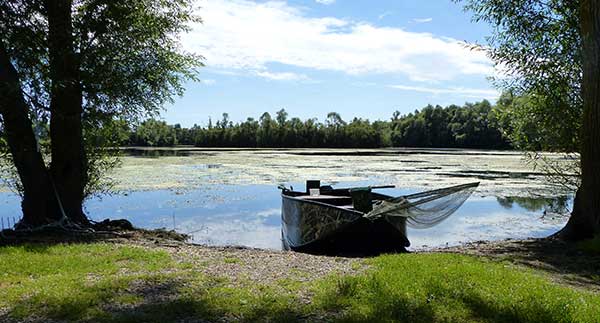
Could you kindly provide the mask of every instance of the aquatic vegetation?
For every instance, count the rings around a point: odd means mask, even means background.
[[[198,189],[211,184],[241,185],[260,184],[301,183],[309,179],[321,179],[324,183],[355,182],[368,182],[376,184],[393,184],[401,188],[423,189],[436,188],[477,181],[482,181],[476,194],[484,196],[490,195],[504,197],[511,196],[532,197],[565,195],[572,194],[546,181],[543,173],[537,172],[524,162],[522,153],[513,151],[481,151],[477,150],[433,149],[261,149],[144,148],[137,150],[127,150],[127,154],[122,158],[122,164],[107,175],[117,183],[115,189],[120,192],[151,190],[177,190]],[[556,154],[545,154],[560,164],[563,156]],[[8,192],[8,188],[0,184],[0,192]]]
[[[481,180],[479,188],[458,212],[440,226],[426,230],[409,230],[409,238],[415,248],[460,244],[467,241],[548,236],[565,225],[564,208],[570,208],[571,202],[567,192],[557,190],[539,174],[531,171],[521,160],[520,152],[500,151],[406,149],[281,149],[277,150],[172,148],[174,149],[139,149],[136,154],[123,157],[123,164],[110,175],[115,179],[122,194],[91,199],[86,202],[86,210],[93,220],[124,218],[141,228],[167,228],[190,234],[194,242],[212,245],[239,245],[276,249],[281,248],[280,219],[281,201],[277,187],[278,182],[301,189],[306,179],[321,179],[324,183],[342,186],[394,184],[400,187],[386,193],[397,195]],[[0,218],[18,218],[20,207],[18,196],[0,192]]]
[[[296,183],[311,179],[319,179],[327,183],[366,181],[382,184],[393,184],[399,187],[421,189],[441,187],[476,181],[482,181],[476,194],[500,196],[553,196],[570,193],[547,182],[542,173],[536,172],[523,162],[521,153],[512,151],[442,150],[418,149],[298,149],[263,150],[249,149],[173,149],[179,152],[179,156],[165,156],[156,158],[137,156],[124,157],[122,166],[111,174],[120,184],[116,187],[122,191],[168,189],[177,190],[197,188],[209,184],[232,184],[236,185],[259,184]],[[549,158],[561,159],[560,155],[548,154]]]

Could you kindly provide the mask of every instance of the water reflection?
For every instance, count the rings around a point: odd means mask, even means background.
[[[564,215],[547,216],[545,210],[551,208],[560,198],[547,200],[550,204],[542,204],[543,199],[532,199],[531,204],[524,202],[528,199],[519,199],[523,204],[513,203],[508,204],[504,198],[486,197],[473,196],[454,214],[439,226],[424,230],[408,230],[409,238],[414,249],[441,246],[450,246],[472,241],[514,239],[549,236],[563,227],[568,217]],[[569,208],[573,200],[568,199],[566,203]],[[540,206],[534,209],[533,205]]]
[[[146,228],[166,228],[193,235],[193,242],[212,245],[239,245],[262,248],[280,249],[280,212],[281,202],[279,192],[275,185],[220,185],[214,184],[191,190],[169,190],[135,191],[126,195],[106,196],[88,201],[85,208],[93,220],[125,218],[129,220],[136,226]],[[550,235],[560,229],[566,221],[566,216],[545,217],[546,212],[562,213],[572,206],[572,199],[563,195],[555,198],[485,197],[473,196],[452,216],[440,225],[426,230],[409,230],[409,235],[413,248],[454,245],[469,241],[514,238],[539,237]],[[19,200],[14,194],[0,193],[0,217],[10,217],[20,213]],[[409,189],[385,189],[385,194],[400,195],[415,192]],[[338,183],[337,187],[384,184],[385,183]],[[304,185],[296,182],[293,187],[300,188]]]
[[[569,196],[559,196],[557,197],[538,197],[534,198],[528,197],[529,198],[517,197],[498,197],[497,200],[502,207],[509,209],[516,205],[531,212],[543,210],[546,213],[565,214],[569,212],[572,200]]]
[[[181,157],[190,156],[190,151],[182,149],[168,149],[138,148],[126,148],[121,150],[125,155],[130,156],[136,157],[155,158],[163,157],[167,156],[168,157],[175,157],[179,156]]]
[[[116,196],[106,197],[101,200],[91,200],[86,205],[87,211],[94,220],[101,220],[105,218],[124,218],[129,220],[136,226],[147,228],[166,228],[189,234],[193,237],[193,242],[212,245],[241,245],[262,248],[278,249],[280,245],[280,197],[276,186],[262,185],[239,186],[235,185],[211,185],[195,190],[177,191],[165,190],[132,192],[127,196]]]

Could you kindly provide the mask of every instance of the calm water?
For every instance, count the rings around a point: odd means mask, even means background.
[[[86,203],[87,212],[93,220],[124,218],[129,220],[136,226],[144,228],[165,228],[191,234],[195,243],[214,245],[239,245],[262,248],[280,249],[280,213],[281,199],[276,185],[236,185],[208,184],[199,188],[190,190],[162,190],[134,191],[124,195],[106,196],[101,199],[93,199]],[[491,196],[486,197],[475,194],[451,217],[437,227],[424,230],[409,230],[409,238],[414,248],[454,245],[468,241],[534,237],[546,236],[555,232],[565,224],[566,218],[555,213],[566,212],[572,202],[568,197],[545,198],[499,198]],[[0,218],[10,218],[20,213],[18,197],[10,193],[0,193]],[[418,191],[414,189],[387,189],[381,191],[391,195],[398,195]],[[337,186],[380,184],[375,182],[362,181],[341,183]],[[296,183],[294,187],[302,190],[303,184]]]

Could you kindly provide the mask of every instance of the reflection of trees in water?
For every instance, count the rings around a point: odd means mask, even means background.
[[[180,156],[185,157],[191,154],[187,151],[167,149],[125,149],[124,151],[126,155],[130,156],[139,157],[153,158],[164,157],[176,157]]]
[[[552,213],[564,214],[569,212],[569,204],[572,198],[568,196],[559,196],[557,197],[497,197],[497,202],[503,207],[510,210],[515,204],[529,211],[538,211],[543,210]]]

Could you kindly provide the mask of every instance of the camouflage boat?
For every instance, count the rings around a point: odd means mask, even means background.
[[[373,189],[388,188],[393,186],[347,188],[334,189],[330,186],[320,186],[320,181],[308,181],[306,191],[300,192],[281,186],[282,192],[282,244],[284,249],[312,253],[362,253],[400,252],[410,245],[406,232],[407,225],[416,228],[428,228],[441,222],[458,209],[477,187],[479,183],[466,184],[398,197],[394,197],[374,192]]]

